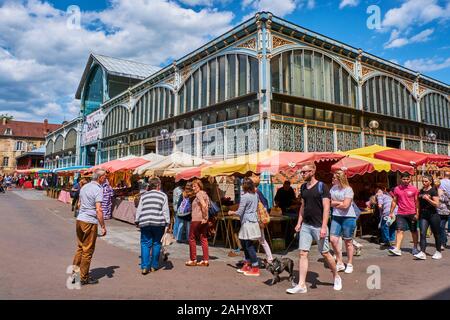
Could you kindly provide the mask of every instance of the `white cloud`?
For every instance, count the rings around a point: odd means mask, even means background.
[[[49,117],[61,122],[64,114],[78,115],[73,98],[90,51],[112,56],[129,59],[158,66],[170,60],[179,58],[201,46],[211,39],[227,31],[232,27],[233,13],[210,8],[204,8],[200,10],[187,9],[170,0],[112,0],[109,7],[103,11],[83,12],[81,17],[82,29],[67,29],[66,22],[68,17],[64,11],[56,9],[50,4],[36,0],[4,2],[0,1],[0,114],[6,110],[17,110],[17,116],[31,118],[50,112]],[[60,112],[53,112],[58,109],[59,105]]]
[[[242,5],[244,9],[248,7],[253,9],[252,13],[248,14],[248,16],[253,16],[255,12],[262,11],[271,11],[274,15],[282,17],[293,12],[296,8],[297,5],[295,0],[243,0]]]
[[[421,72],[428,72],[435,71],[448,68],[450,67],[450,57],[446,59],[439,58],[421,59],[417,59],[409,60],[405,61],[404,66],[410,69]]]
[[[382,26],[385,28],[396,28],[400,30],[404,30],[412,26],[425,24],[435,20],[446,20],[450,18],[450,2],[447,1],[446,7],[441,7],[438,2],[438,0],[406,0],[400,7],[391,9],[386,13],[382,22]]]
[[[178,0],[182,3],[189,6],[210,6],[213,4],[213,0]]]
[[[347,6],[352,7],[354,7],[358,5],[359,4],[359,0],[343,0],[340,2],[339,9],[342,9]]]
[[[37,115],[49,117],[50,115],[57,114],[62,112],[62,109],[60,105],[56,103],[52,102],[49,103],[47,103],[44,107],[34,110]]]
[[[395,48],[402,47],[408,44],[428,41],[430,39],[429,36],[434,33],[434,29],[430,28],[431,29],[426,29],[415,35],[409,38],[404,37],[400,37],[400,33],[399,31],[395,29],[391,32],[391,36],[389,41],[385,44],[384,48]]]

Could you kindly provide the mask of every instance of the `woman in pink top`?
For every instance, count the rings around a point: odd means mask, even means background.
[[[190,260],[186,262],[186,266],[209,266],[208,243],[207,235],[209,198],[207,194],[204,190],[203,183],[197,179],[192,182],[193,189],[196,196],[192,203],[192,219],[190,228],[189,237]],[[203,255],[203,260],[199,262],[196,261],[196,240],[199,239],[202,247]]]

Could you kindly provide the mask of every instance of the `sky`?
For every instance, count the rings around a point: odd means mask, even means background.
[[[13,115],[16,120],[41,121],[46,117],[53,124],[72,119],[78,114],[80,102],[74,96],[90,52],[126,59],[163,67],[191,52],[251,17],[258,11],[269,11],[277,16],[314,31],[449,84],[450,78],[450,0],[321,0],[95,0],[34,0],[22,1],[0,0],[0,114]],[[74,4],[80,11],[79,20],[73,12]]]

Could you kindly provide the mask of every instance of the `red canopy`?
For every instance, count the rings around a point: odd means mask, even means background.
[[[414,168],[409,165],[405,165],[372,158],[355,155],[350,155],[340,160],[331,167],[332,171],[340,170],[344,171],[347,177],[352,177],[356,175],[363,175],[367,173],[378,172],[384,171],[387,172],[395,171],[402,172],[407,172],[414,175]]]
[[[374,153],[375,158],[407,165],[417,166],[430,163],[442,165],[448,164],[450,160],[450,156],[423,153],[409,150],[395,149],[386,150]]]
[[[119,171],[129,170],[133,170],[138,167],[151,161],[140,157],[131,157],[127,159],[118,159],[114,160],[94,166],[89,169],[89,172],[93,172],[97,169],[103,169],[111,173]]]

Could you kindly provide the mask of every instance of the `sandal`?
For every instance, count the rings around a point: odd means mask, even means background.
[[[197,261],[194,261],[190,260],[186,262],[185,265],[188,266],[195,266],[199,265],[197,263]]]
[[[203,266],[207,267],[209,266],[209,262],[207,261],[202,260],[202,262],[201,260],[198,264],[197,262],[197,266]]]

